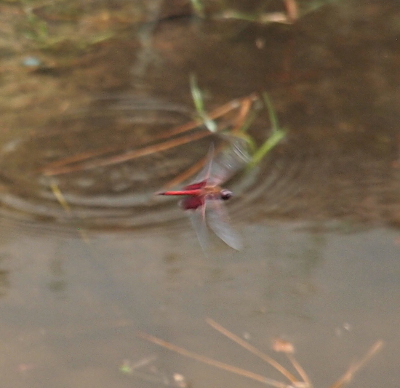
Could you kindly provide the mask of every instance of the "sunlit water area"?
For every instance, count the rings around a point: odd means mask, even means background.
[[[8,387],[263,387],[399,387],[399,381],[400,219],[399,69],[400,7],[397,1],[212,1],[67,2],[59,1],[47,3],[4,2],[0,3],[2,75],[0,90],[2,121],[0,136],[0,325],[2,386]],[[226,204],[232,227],[241,237],[243,248],[235,251],[211,232],[209,246],[203,250],[189,220],[174,197],[153,195],[162,190],[181,187],[193,180],[210,148],[217,159],[233,144],[247,144],[242,169],[233,170],[224,186],[235,194]],[[254,347],[278,362],[261,360]]]

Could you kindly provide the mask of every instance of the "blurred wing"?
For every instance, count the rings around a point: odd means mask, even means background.
[[[202,207],[195,210],[189,210],[186,212],[188,215],[192,224],[193,228],[195,231],[200,245],[204,253],[206,253],[208,246],[208,232],[207,227],[204,216],[204,212],[205,206]]]
[[[250,156],[248,152],[248,146],[245,139],[234,137],[236,138],[229,137],[229,146],[226,148],[214,158],[211,168],[208,184],[212,186],[221,184],[233,176],[236,172],[244,167],[250,160]]]
[[[210,177],[211,169],[213,163],[214,151],[214,145],[215,144],[211,143],[208,153],[206,157],[204,166],[192,181],[192,183],[204,182],[205,181]]]
[[[243,246],[241,238],[232,228],[229,221],[229,216],[225,207],[222,201],[216,200],[210,200],[206,203],[209,207],[207,214],[207,218],[208,224],[215,234],[229,246],[237,250],[241,250]]]

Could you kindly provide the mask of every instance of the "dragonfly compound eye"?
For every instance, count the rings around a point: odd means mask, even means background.
[[[220,194],[220,198],[223,200],[227,200],[231,198],[233,194],[231,191],[227,190],[223,189],[225,190],[221,190]]]

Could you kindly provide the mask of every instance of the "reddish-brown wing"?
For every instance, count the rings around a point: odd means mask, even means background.
[[[181,208],[185,210],[196,210],[201,207],[205,206],[205,197],[203,196],[187,196],[187,197],[183,199],[180,203]]]

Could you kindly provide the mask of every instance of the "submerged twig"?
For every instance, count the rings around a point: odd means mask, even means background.
[[[250,344],[223,327],[219,324],[213,320],[207,317],[206,322],[210,325],[216,330],[249,351],[268,363],[277,370],[288,379],[292,383],[298,382],[297,378],[285,368],[281,365],[275,360],[266,354],[260,351]]]
[[[130,160],[140,157],[149,155],[185,144],[191,141],[200,139],[210,135],[208,132],[201,132],[189,135],[167,141],[166,142],[145,147],[125,153],[124,154],[98,160],[90,161],[80,164],[70,165],[52,170],[45,170],[44,174],[49,176],[62,174],[84,170],[121,163]]]
[[[180,354],[185,356],[196,360],[209,365],[246,377],[277,388],[286,388],[287,385],[275,380],[270,379],[258,374],[212,359],[190,351],[158,338],[143,332],[139,332],[138,335],[143,338],[158,345]]]
[[[54,182],[50,182],[50,187],[55,197],[60,204],[67,213],[71,213],[71,209],[60,189],[58,185]]]
[[[171,129],[153,137],[153,142],[169,139],[163,142],[145,146],[141,148],[127,152],[123,154],[100,158],[92,161],[91,158],[103,156],[109,153],[118,151],[118,147],[107,147],[100,150],[89,151],[75,155],[59,160],[47,164],[43,170],[44,175],[49,176],[58,175],[121,163],[130,160],[173,148],[211,135],[211,132],[205,128],[203,129],[198,127],[204,124],[204,117],[197,119]],[[217,108],[207,115],[207,120],[216,120],[236,109],[240,109],[238,117],[234,122],[234,127],[230,132],[233,134],[237,134],[245,121],[253,103],[259,98],[254,94],[238,99],[233,100]],[[199,128],[199,132],[191,133],[187,133],[197,128]],[[217,128],[217,132],[222,132],[226,127]]]
[[[153,343],[185,356],[201,362],[251,379],[278,388],[311,388],[312,384],[306,372],[292,354],[294,350],[292,345],[288,343],[282,346],[280,345],[274,346],[274,350],[286,353],[287,356],[294,368],[304,381],[299,380],[289,371],[275,360],[225,328],[210,318],[206,318],[206,322],[219,332],[249,351],[259,357],[277,370],[290,381],[290,384],[277,381],[238,367],[236,367],[190,351],[151,335],[143,332],[138,333],[139,336]],[[383,345],[383,341],[377,341],[361,359],[357,362],[352,364],[340,379],[335,382],[330,388],[341,388],[350,381],[356,372],[375,354],[380,350]]]
[[[379,340],[374,344],[364,356],[358,361],[352,364],[340,379],[335,382],[330,388],[340,388],[345,384],[351,381],[351,380],[356,372],[367,362],[371,359],[373,355],[377,353],[382,347],[383,345],[383,341]]]
[[[50,186],[51,190],[53,193],[55,197],[60,204],[62,206],[66,213],[71,214],[72,212],[70,205],[69,205],[64,196],[57,183],[51,181]],[[78,228],[79,233],[82,239],[85,243],[89,244],[90,241],[86,232],[80,228]]]

